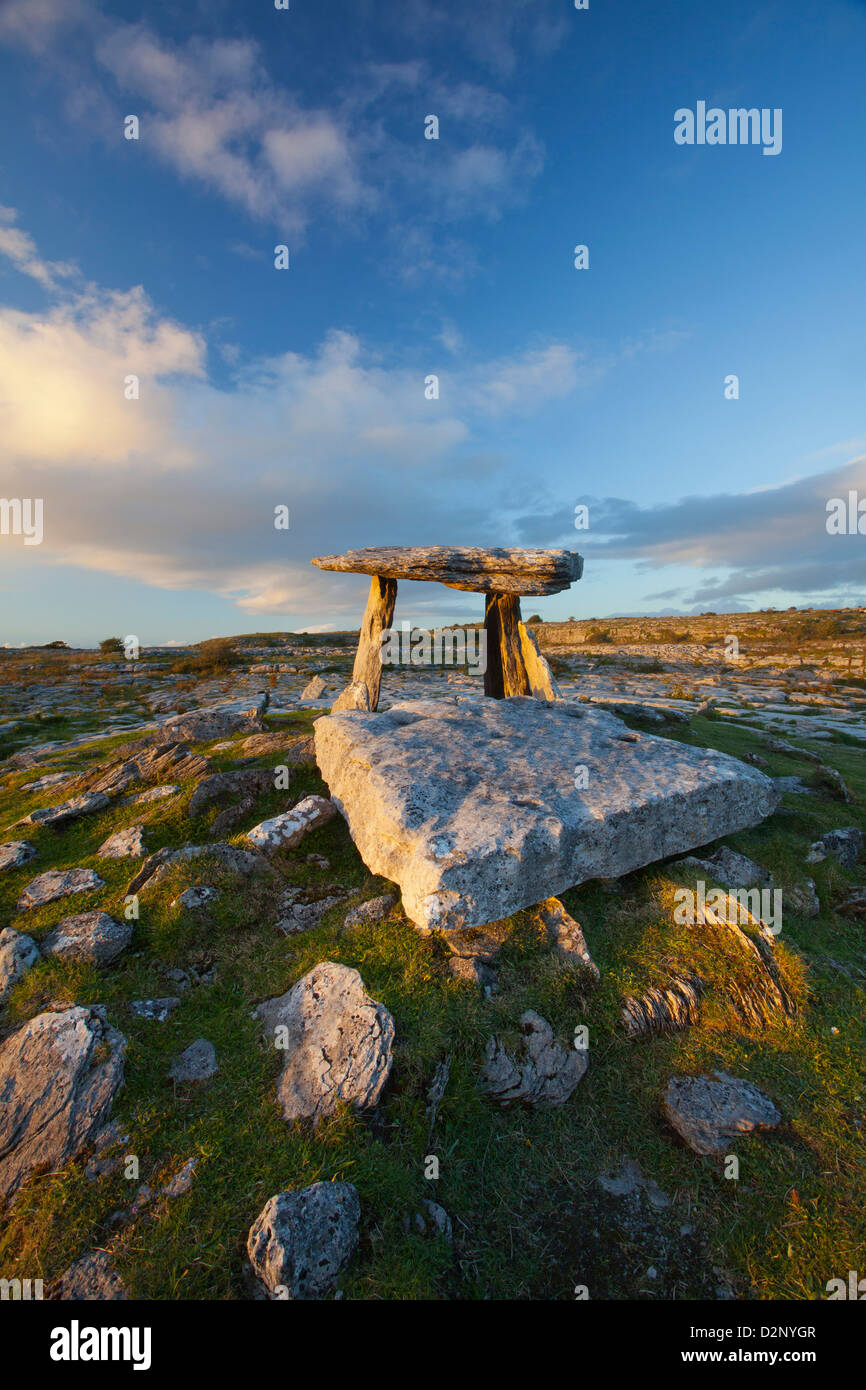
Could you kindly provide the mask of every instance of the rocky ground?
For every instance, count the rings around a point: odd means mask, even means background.
[[[100,1298],[823,1298],[828,1281],[863,1266],[865,867],[863,856],[866,614],[846,611],[536,625],[564,697],[612,707],[631,727],[740,756],[778,780],[782,804],[768,820],[686,860],[662,862],[620,879],[592,881],[458,940],[419,933],[403,914],[394,885],[367,872],[311,756],[311,725],[349,678],[352,636],[236,638],[235,651],[146,652],[136,661],[59,650],[0,653],[0,1189],[0,1277],[43,1280],[53,1296]],[[676,913],[677,892],[701,878],[728,891],[755,884],[782,891],[782,932],[707,911],[689,924]],[[480,678],[468,672],[388,669],[381,704],[444,692],[480,692]]]

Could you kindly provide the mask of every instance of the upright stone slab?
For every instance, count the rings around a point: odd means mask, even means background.
[[[521,699],[456,698],[399,703],[375,716],[349,712],[321,717],[314,727],[319,768],[369,870],[400,885],[406,914],[421,928],[462,929],[498,920],[591,878],[616,878],[667,856],[681,854],[764,820],[780,802],[770,779],[753,767],[721,753],[630,730],[619,719],[591,705]]]
[[[366,707],[370,710],[377,710],[381,683],[382,664],[381,657],[381,633],[392,626],[398,584],[396,579],[385,578],[374,574],[371,580],[370,594],[361,625],[358,648],[354,664],[352,681],[348,689],[346,704],[352,699],[354,708],[364,708],[357,701],[357,695],[352,692],[352,686],[366,685],[368,701]]]

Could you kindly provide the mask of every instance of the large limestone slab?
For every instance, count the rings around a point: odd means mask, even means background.
[[[778,805],[779,794],[765,774],[729,756],[628,729],[618,718],[591,705],[521,699],[459,698],[398,703],[378,714],[348,711],[320,718],[315,725],[316,755],[322,774],[368,868],[400,885],[406,914],[421,928],[466,928],[497,920],[589,879],[616,877],[673,854],[682,853],[764,820]]]

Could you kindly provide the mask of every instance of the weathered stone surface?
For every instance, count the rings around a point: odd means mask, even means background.
[[[666,1209],[671,1205],[669,1197],[652,1178],[645,1177],[638,1162],[626,1158],[617,1173],[599,1175],[597,1181],[604,1191],[614,1197],[625,1197],[644,1192],[650,1204],[658,1210]]]
[[[374,704],[370,689],[365,681],[352,681],[341,693],[331,708],[332,713],[350,709],[370,712],[378,706],[378,691]]]
[[[195,885],[186,889],[170,902],[172,907],[190,910],[196,910],[208,905],[220,896],[218,889],[208,885]]]
[[[40,1014],[10,1036],[0,1050],[0,1192],[11,1197],[29,1173],[41,1168],[55,1169],[79,1153],[106,1122],[114,1096],[123,1079],[123,1056],[127,1039],[107,1024],[102,1008],[77,1006],[61,1012]]]
[[[397,896],[393,894],[385,894],[359,905],[348,912],[345,919],[345,926],[352,927],[379,921],[388,915],[397,904]]]
[[[167,776],[183,781],[204,776],[210,770],[210,763],[205,757],[192,753],[183,742],[172,742],[133,748],[131,757],[126,755],[113,762],[105,764],[86,775],[79,784],[85,790],[94,793],[116,794],[142,782],[154,781]]]
[[[133,933],[133,923],[129,921],[117,921],[105,912],[91,911],[67,917],[48,933],[42,943],[43,955],[100,965],[110,964],[129,944]]]
[[[16,868],[33,859],[37,852],[35,847],[24,841],[14,841],[0,845],[0,870]]]
[[[672,1126],[696,1153],[709,1156],[722,1156],[730,1152],[733,1143],[758,1129],[773,1128],[780,1123],[781,1117],[773,1102],[750,1082],[732,1077],[722,1072],[715,1072],[713,1076],[682,1077],[670,1079],[663,1101],[664,1114]]]
[[[698,975],[690,971],[682,974],[676,974],[663,986],[650,988],[642,997],[627,997],[622,1004],[621,1016],[627,1035],[633,1039],[683,1030],[698,1022],[700,1017],[700,1001],[704,992],[704,983]]]
[[[466,955],[453,955],[448,962],[448,968],[451,975],[458,981],[476,986],[484,991],[492,992],[496,986],[496,973],[486,961],[479,957]]]
[[[319,925],[326,913],[343,901],[347,894],[329,895],[313,901],[285,901],[281,904],[280,915],[276,924],[276,929],[286,936],[310,930]]]
[[[169,1073],[170,1078],[176,1082],[186,1084],[206,1081],[218,1071],[215,1048],[210,1042],[203,1038],[199,1038],[192,1043],[173,1061]]]
[[[384,546],[363,548],[335,555],[314,558],[311,563],[321,569],[377,575],[384,578],[435,581],[463,591],[537,595],[561,592],[581,577],[584,562],[579,554],[563,550],[437,546],[419,547]]]
[[[38,825],[58,825],[105,808],[109,803],[108,797],[102,793],[90,793],[74,797],[53,807],[37,809],[30,813],[19,823]]]
[[[129,1011],[136,1016],[148,1021],[165,1022],[169,1016],[181,1003],[180,997],[174,996],[170,996],[130,1002]]]
[[[358,647],[353,668],[352,681],[338,699],[333,709],[350,708],[376,710],[378,706],[382,670],[381,647],[382,633],[391,628],[397,592],[397,581],[374,574],[371,579],[370,593],[360,629]]]
[[[811,919],[819,915],[821,907],[814,880],[806,877],[800,884],[795,884],[785,892],[785,906]]]
[[[735,889],[756,886],[771,886],[773,882],[772,877],[768,871],[747,857],[723,845],[712,856],[700,857],[690,856],[680,861],[683,867],[699,869],[728,889]]]
[[[314,675],[301,691],[300,700],[315,700],[320,699],[329,688],[328,682],[318,675]]]
[[[139,858],[145,856],[147,852],[144,836],[144,828],[140,825],[133,825],[112,834],[104,841],[97,851],[97,856],[105,858]]]
[[[240,752],[246,757],[256,757],[287,752],[293,744],[299,741],[289,729],[284,732],[270,732],[252,735],[245,739],[240,746]]]
[[[515,1061],[498,1038],[491,1037],[488,1043],[478,1089],[505,1108],[519,1104],[530,1106],[560,1106],[568,1100],[587,1069],[586,1053],[573,1047],[566,1049],[555,1042],[553,1030],[549,1023],[532,1010],[527,1010],[521,1017],[520,1023],[523,1036],[518,1046]]]
[[[137,894],[146,887],[150,889],[165,879],[174,865],[193,861],[203,856],[211,856],[214,861],[227,870],[244,876],[268,870],[267,861],[259,854],[241,849],[228,843],[217,843],[209,845],[197,846],[189,843],[176,851],[166,847],[151,855],[127,886],[127,895]]]
[[[311,735],[295,741],[287,750],[282,759],[282,764],[290,766],[294,765],[315,764],[316,758],[314,737]]]
[[[864,836],[859,827],[852,826],[829,831],[811,846],[805,862],[812,864],[821,862],[831,855],[835,857],[844,869],[852,870],[863,851]]]
[[[128,1300],[129,1294],[109,1255],[103,1251],[93,1251],[80,1258],[61,1275],[54,1289],[53,1298],[60,1301],[93,1301]]]
[[[246,838],[257,849],[265,852],[295,848],[308,833],[331,820],[336,813],[335,805],[326,798],[314,795],[304,798],[290,810],[263,822],[249,831]]]
[[[255,799],[274,789],[274,776],[271,770],[246,768],[233,771],[213,774],[203,779],[196,787],[189,802],[188,813],[190,818],[200,815],[214,802],[235,795]]]
[[[518,625],[518,631],[522,655],[529,682],[529,692],[535,699],[556,700],[562,698],[561,692],[554,678],[548,662],[541,652],[533,630],[520,621]]]
[[[176,794],[179,790],[179,785],[175,784],[168,784],[152,788],[142,793],[135,797],[135,804],[148,804],[165,799]]]
[[[169,718],[161,728],[159,735],[161,741],[204,742],[227,737],[235,732],[244,731],[251,734],[261,731],[261,705],[247,713],[208,708],[191,711]]]
[[[339,1276],[350,1260],[357,1245],[360,1204],[355,1186],[344,1182],[318,1182],[304,1189],[283,1191],[270,1199],[250,1229],[247,1248],[253,1271],[273,1298],[308,1300],[323,1298],[332,1291]]]
[[[592,960],[580,925],[569,914],[562,903],[556,898],[550,898],[539,905],[537,914],[560,958],[564,963],[586,969],[594,978],[599,979],[599,970]]]
[[[866,917],[866,886],[859,886],[852,889],[846,898],[836,910],[844,916],[855,918]]]
[[[591,706],[522,699],[460,699],[401,702],[374,717],[350,713],[321,717],[315,725],[317,759],[333,800],[346,819],[354,841],[370,870],[401,885],[405,912],[420,927],[458,928],[498,920],[593,877],[612,878],[761,821],[775,809],[779,795],[764,774],[724,754],[626,730],[620,720]],[[588,788],[575,789],[575,768],[588,769]]]
[[[191,1189],[195,1171],[199,1161],[195,1156],[188,1160],[167,1184],[163,1187],[161,1195],[170,1199],[174,1199],[185,1194]]]
[[[0,932],[0,1008],[4,1004],[7,997],[16,984],[38,960],[40,956],[39,949],[32,938],[11,928],[6,928]]]
[[[358,971],[327,961],[316,966],[283,995],[265,1002],[256,1009],[267,1040],[282,1044],[285,1060],[277,1094],[286,1121],[310,1118],[315,1123],[332,1114],[341,1102],[366,1110],[376,1105],[391,1068],[394,1022],[387,1009],[368,995]]]
[[[80,868],[65,870],[49,870],[35,878],[23,891],[17,903],[18,910],[27,910],[69,896],[84,892],[94,891],[105,886],[104,882],[93,870]]]
[[[61,784],[76,777],[74,772],[67,771],[43,775],[34,781],[23,784],[20,788],[21,792],[36,791]]]

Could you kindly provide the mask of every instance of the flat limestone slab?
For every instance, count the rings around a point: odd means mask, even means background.
[[[553,594],[565,590],[582,575],[583,559],[577,552],[513,548],[457,547],[434,546],[424,547],[384,546],[363,548],[336,555],[315,557],[311,563],[319,569],[377,575],[384,579],[434,581],[464,591],[538,595]]]
[[[345,711],[315,721],[315,747],[320,770],[368,869],[401,885],[405,913],[420,927],[454,930],[498,920],[591,878],[619,876],[663,858],[709,844],[719,837],[759,823],[777,807],[780,797],[771,780],[755,768],[729,756],[628,729],[618,718],[591,705],[521,699],[454,698],[400,702],[383,712]]]

